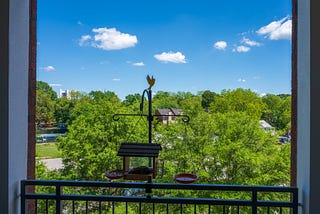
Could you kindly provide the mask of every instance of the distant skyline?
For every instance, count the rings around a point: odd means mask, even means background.
[[[263,1],[247,0],[239,1],[235,0],[223,1],[211,0],[187,1],[170,1],[166,0],[158,1],[110,1],[106,0],[88,1],[47,1],[39,0],[38,5],[38,25],[37,80],[45,81],[53,87],[58,93],[60,89],[75,90],[88,93],[92,90],[113,91],[122,99],[129,94],[140,93],[148,86],[145,78],[147,74],[155,76],[156,81],[153,91],[186,92],[196,93],[200,91],[209,90],[219,93],[224,89],[246,88],[256,92],[261,95],[268,93],[279,94],[283,93],[291,94],[291,1],[277,0]]]

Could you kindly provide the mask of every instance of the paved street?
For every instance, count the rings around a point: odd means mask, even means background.
[[[60,158],[56,158],[52,159],[43,159],[40,161],[44,162],[44,163],[48,169],[52,170],[57,169],[58,169],[62,168],[63,162],[62,164],[62,159]]]

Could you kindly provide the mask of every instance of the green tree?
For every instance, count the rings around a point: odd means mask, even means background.
[[[142,98],[142,95],[137,93],[135,94],[130,94],[126,96],[124,101],[122,102],[126,103],[124,104],[129,106],[134,104],[135,103],[140,103]]]
[[[215,100],[216,93],[214,92],[209,91],[211,90],[208,90],[204,91],[201,95],[202,99],[201,104],[204,109],[208,111],[209,108],[211,103],[213,103]]]
[[[37,81],[36,84],[36,91],[42,91],[52,100],[56,100],[57,98],[57,94],[48,83],[41,81]]]
[[[89,96],[96,100],[101,99],[109,100],[110,101],[115,102],[119,102],[120,100],[117,95],[113,92],[109,91],[103,91],[105,92],[99,91],[91,91],[89,94]]]
[[[201,112],[187,124],[175,124],[168,126],[159,127],[158,131],[161,132],[161,136],[157,140],[162,144],[163,148],[160,159],[164,161],[164,169],[165,173],[160,180],[170,182],[175,173],[182,172],[195,172],[199,177],[199,183],[241,184],[268,185],[281,185],[289,183],[290,167],[289,145],[278,145],[276,137],[265,131],[259,128],[259,124],[258,120],[249,116],[243,112],[234,112],[211,114]]]
[[[290,126],[291,116],[291,96],[285,96],[281,95],[281,96],[270,94],[268,94],[264,96],[263,95],[262,100],[266,105],[266,109],[262,115],[262,119],[264,119],[278,130],[285,130],[287,133]]]
[[[146,122],[145,118],[135,117],[121,117],[118,122],[113,120],[114,113],[138,113],[131,110],[133,109],[122,106],[120,102],[115,103],[105,99],[91,100],[86,100],[78,102],[73,112],[74,119],[72,123],[68,128],[68,133],[66,137],[62,138],[59,144],[59,148],[62,152],[63,161],[65,166],[63,174],[71,179],[101,180],[105,180],[104,173],[107,170],[120,168],[122,159],[116,155],[121,142],[147,142],[147,135]]]
[[[178,102],[178,100],[174,93],[160,91],[156,93],[153,98],[153,105],[155,109],[162,108],[177,108],[179,107]]]
[[[211,103],[209,110],[213,113],[218,113],[216,112],[225,113],[234,111],[237,112],[245,112],[249,115],[256,118],[260,118],[262,114],[265,109],[265,105],[262,101],[262,100],[258,95],[258,94],[248,89],[243,89],[239,88],[235,90],[223,90],[219,96],[215,96],[214,102]]]
[[[54,113],[56,104],[57,96],[56,92],[46,83],[41,81],[37,81],[36,88],[36,124],[38,125],[43,124],[54,123],[55,121]]]
[[[54,112],[56,122],[61,123],[71,123],[71,112],[74,107],[75,107],[77,101],[69,99],[66,97],[62,97],[58,99],[57,99],[55,111],[55,114]]]

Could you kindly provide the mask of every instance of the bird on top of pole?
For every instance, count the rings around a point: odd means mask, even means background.
[[[155,80],[153,76],[150,78],[150,77],[148,74],[146,78],[149,85],[149,86],[148,90],[150,90],[155,83]]]

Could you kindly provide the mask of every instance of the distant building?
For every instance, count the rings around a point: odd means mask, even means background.
[[[67,97],[67,99],[71,99],[71,91],[73,90],[64,90],[60,89],[59,92],[59,98],[63,97]]]
[[[259,123],[260,121],[260,128],[261,128],[267,131],[275,131],[275,128],[273,127],[268,123],[264,120],[260,120]]]
[[[176,120],[176,115],[180,115],[182,114],[182,110],[180,109],[169,108],[167,109],[157,109],[156,112],[156,116],[159,121],[160,121],[164,124],[169,124],[171,122],[175,122]]]

